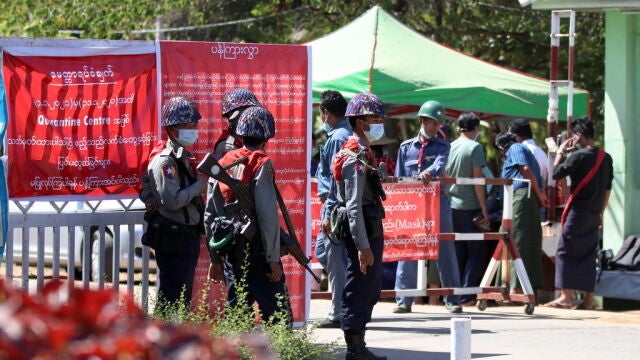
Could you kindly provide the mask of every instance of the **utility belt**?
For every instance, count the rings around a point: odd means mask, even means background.
[[[337,245],[342,244],[347,237],[351,236],[350,232],[349,221],[346,207],[344,204],[340,204],[332,210],[330,217],[330,221],[332,232],[331,236],[328,237],[331,242]],[[362,206],[362,215],[365,222],[377,222],[385,217],[384,209],[381,203],[377,204],[367,204]]]
[[[229,211],[226,208],[227,214],[216,217],[211,225],[212,234],[211,238],[207,240],[207,247],[213,261],[215,254],[225,257],[244,258],[244,251],[248,249],[250,257],[260,256],[264,257],[264,252],[260,235],[260,230],[254,219],[248,217],[239,211]]]
[[[162,215],[157,210],[145,212],[144,218],[147,223],[147,228],[141,239],[143,245],[149,246],[156,251],[168,253],[180,253],[184,251],[188,242],[194,241],[198,241],[202,232],[200,226],[196,225],[188,225],[177,222]]]

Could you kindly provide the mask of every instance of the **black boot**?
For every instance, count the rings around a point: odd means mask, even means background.
[[[387,358],[382,356],[377,356],[370,351],[370,350],[366,348],[366,344],[364,340],[365,335],[365,331],[364,329],[354,333],[344,333],[345,340],[347,344],[347,352],[344,360],[387,360]]]

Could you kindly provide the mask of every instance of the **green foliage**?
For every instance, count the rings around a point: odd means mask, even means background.
[[[3,2],[0,6],[0,34],[4,36],[43,37],[71,37],[109,39],[127,39],[133,36],[132,30],[144,28],[155,28],[156,17],[164,15],[170,16],[174,13],[181,10],[185,4],[190,3],[186,0],[165,0],[152,2],[132,0],[113,1],[109,0],[16,0]]]
[[[208,288],[203,289],[200,306],[192,312],[184,303],[183,297],[176,303],[170,304],[160,300],[156,304],[153,315],[155,318],[176,323],[191,323],[209,327],[213,336],[228,339],[241,338],[238,351],[244,359],[251,359],[256,348],[260,347],[260,338],[266,337],[269,349],[281,360],[297,360],[301,359],[314,360],[325,359],[336,354],[336,344],[314,344],[313,327],[305,327],[298,329],[292,328],[289,312],[276,312],[269,321],[258,325],[255,320],[260,314],[259,310],[247,301],[249,297],[246,279],[248,259],[249,254],[247,249],[241,276],[233,279],[236,287],[237,299],[236,303],[225,308],[223,315],[219,318],[214,319],[210,317],[211,312],[207,305]],[[283,302],[289,299],[277,299]]]
[[[77,30],[82,32],[72,34],[81,38],[124,39],[151,39],[155,37],[156,21],[167,31],[162,33],[163,39],[266,43],[305,43],[335,30],[353,20],[373,6],[378,5],[418,32],[441,43],[487,61],[545,78],[549,77],[550,12],[521,7],[516,0],[364,0],[354,1],[332,0],[246,0],[175,0],[149,1],[125,0],[116,2],[108,0],[15,0],[0,3],[0,36],[68,37],[73,35],[61,30]],[[602,13],[577,13],[574,79],[577,87],[590,91],[592,116],[596,124],[598,137],[602,137],[604,90],[604,17]],[[567,53],[563,52],[559,58],[564,62],[559,74],[565,78]],[[546,138],[546,128],[541,128],[539,138]],[[560,49],[565,51],[568,47],[564,41]]]

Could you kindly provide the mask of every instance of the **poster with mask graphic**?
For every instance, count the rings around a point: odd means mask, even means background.
[[[309,184],[307,178],[309,165],[311,136],[310,121],[311,111],[310,107],[311,93],[309,50],[308,46],[235,43],[160,41],[161,72],[160,97],[162,103],[175,96],[181,96],[193,101],[202,116],[199,122],[199,135],[193,153],[197,159],[202,159],[206,153],[213,153],[216,143],[227,140],[230,122],[224,117],[222,104],[225,94],[239,88],[250,90],[262,106],[271,112],[275,120],[275,136],[268,141],[265,150],[274,163],[276,183],[280,190],[303,250],[310,255],[308,225],[310,221],[308,208]],[[291,256],[282,256],[292,308],[295,322],[305,320],[308,307],[306,272]],[[194,301],[198,301],[196,294],[200,294],[199,290],[208,280],[209,257],[203,244],[194,284]],[[242,105],[246,105],[246,99],[240,98]]]
[[[7,147],[9,175],[7,184],[9,197],[26,200],[30,198],[64,200],[83,198],[129,197],[137,196],[140,183],[140,168],[148,157],[151,145],[156,141],[157,127],[156,96],[157,82],[155,48],[151,46],[122,48],[3,47],[3,77],[8,107]]]

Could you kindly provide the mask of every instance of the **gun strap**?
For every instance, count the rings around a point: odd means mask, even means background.
[[[186,188],[186,179],[189,179],[189,182],[192,183],[196,181],[198,177],[193,177],[182,160],[177,158],[171,150],[169,156],[173,159],[177,166],[179,170],[180,181],[180,185],[181,189]],[[186,224],[189,224],[189,215],[186,206],[182,208],[185,221]]]
[[[248,156],[245,156],[238,159],[223,167],[223,170],[228,170],[238,165],[247,161],[248,160]]]
[[[287,209],[279,189],[276,184],[274,178],[274,182],[273,182],[277,200],[286,225],[290,236],[293,240],[297,242],[295,234],[295,230],[292,223]]]
[[[367,168],[373,171],[378,171],[378,168],[371,166],[367,160],[366,161],[365,156],[363,152],[359,152],[357,153],[349,149],[345,149],[340,150],[342,151],[347,155],[355,159],[365,166]]]

